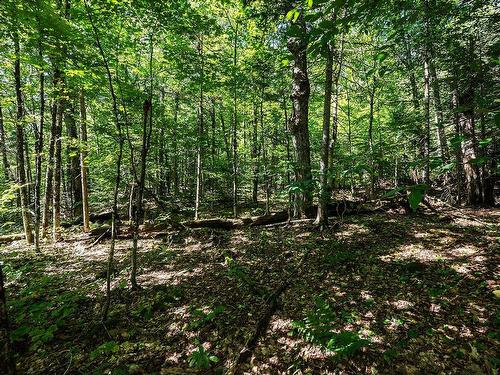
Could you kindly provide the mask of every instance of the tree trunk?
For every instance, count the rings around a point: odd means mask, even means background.
[[[87,233],[90,229],[89,220],[89,203],[88,180],[87,149],[88,151],[87,136],[87,119],[84,88],[80,89],[80,139],[81,143],[80,162],[81,187],[82,197],[82,211],[83,231]]]
[[[290,122],[290,131],[292,135],[295,148],[296,158],[296,181],[302,191],[296,195],[298,214],[301,217],[307,217],[310,211],[312,204],[312,182],[308,120],[308,112],[310,92],[310,86],[307,69],[307,32],[305,22],[300,20],[300,27],[303,35],[289,37],[287,41],[288,50],[293,54],[294,63],[292,81],[292,90],[291,97],[293,105],[293,113]]]
[[[65,121],[69,140],[68,145],[68,173],[69,189],[71,200],[72,214],[73,218],[82,217],[82,197],[81,172],[78,141],[78,133],[75,118],[75,109],[72,102],[65,114]]]
[[[481,203],[481,196],[480,179],[478,167],[473,163],[477,156],[477,150],[475,130],[474,111],[474,94],[473,90],[470,86],[460,94],[458,99],[460,110],[458,117],[459,126],[463,139],[461,146],[461,150],[462,160],[465,182],[466,204],[473,205]]]
[[[204,124],[204,102],[203,104],[204,96],[204,90],[203,86],[204,74],[204,65],[203,38],[201,35],[198,45],[198,51],[201,62],[200,78],[199,105],[198,131],[197,144],[196,180],[195,212],[194,219],[198,220],[199,216],[199,209],[201,197],[202,179],[202,150],[203,146]]]
[[[64,108],[62,96],[63,94],[63,80],[61,79],[59,83],[59,95],[57,109],[57,116],[55,125],[54,136],[55,140],[54,157],[53,188],[53,203],[52,207],[53,219],[52,223],[53,227],[53,240],[58,242],[61,238],[60,230],[61,218],[61,189],[62,155],[62,125]]]
[[[45,186],[44,207],[42,219],[42,238],[46,238],[48,230],[49,224],[50,210],[52,201],[53,191],[52,187],[53,185],[53,166],[55,146],[56,133],[57,113],[57,100],[54,99],[53,103],[51,107],[51,132],[50,136],[49,145],[47,165],[45,181]],[[53,85],[55,91],[58,82],[58,77],[54,76]]]
[[[113,263],[115,244],[117,235],[118,213],[118,198],[121,176],[121,164],[123,152],[123,147],[124,141],[118,109],[117,100],[112,81],[112,77],[108,62],[100,41],[98,31],[94,22],[89,4],[85,0],[85,8],[94,33],[96,43],[105,67],[110,92],[112,100],[113,115],[118,138],[118,154],[116,166],[115,184],[113,198],[112,220],[111,233],[111,242],[107,265],[106,280],[106,298],[102,312],[102,320],[106,321],[110,305],[111,297],[111,275],[113,267]]]
[[[179,186],[178,157],[177,152],[178,154],[177,133],[178,122],[179,102],[179,94],[174,92],[174,121],[172,135],[173,139],[172,140],[172,172],[173,188],[174,196],[178,196],[179,192]]]
[[[252,158],[253,166],[252,189],[252,199],[253,203],[258,203],[258,185],[259,163],[259,157],[258,152],[259,148],[258,141],[258,122],[257,105],[258,104],[254,103],[254,116],[252,132]]]
[[[4,171],[4,175],[5,181],[7,181],[11,180],[11,175],[12,175],[9,162],[8,160],[7,153],[6,141],[4,125],[2,108],[0,104],[0,150],[2,158],[2,163]]]
[[[35,245],[36,251],[40,251],[40,228],[41,210],[40,206],[41,202],[41,198],[42,166],[43,141],[44,137],[43,133],[44,129],[45,101],[45,89],[44,85],[45,81],[43,69],[39,74],[40,86],[40,116],[38,128],[35,128],[36,132],[35,133],[36,141],[35,145],[36,157],[36,171],[34,193],[35,221],[34,225],[35,239]],[[41,59],[43,58],[41,48],[39,54]]]
[[[233,118],[232,141],[232,158],[233,188],[233,213],[234,217],[238,217],[238,165],[237,142],[237,124],[238,120],[237,107],[237,78],[236,74],[237,64],[237,51],[238,29],[238,25],[236,25],[234,40],[233,63],[233,70],[234,68],[233,77],[234,84],[233,91]]]
[[[374,159],[375,155],[374,150],[373,133],[374,111],[374,102],[376,90],[376,86],[377,82],[375,76],[372,83],[372,87],[370,91],[369,104],[369,117],[368,138],[368,142],[370,158],[370,169],[371,167],[370,176],[370,197],[374,198],[375,190],[375,163]]]
[[[270,211],[270,184],[268,159],[266,141],[268,135],[264,133],[265,131],[264,123],[264,119],[263,104],[264,98],[263,87],[262,90],[260,105],[260,121],[261,131],[262,153],[262,157],[264,177],[265,191],[265,199],[266,201],[265,210],[266,216]]]
[[[318,207],[316,219],[314,223],[317,225],[326,226],[328,222],[327,206],[329,199],[330,190],[328,187],[328,180],[330,148],[330,127],[331,105],[332,92],[333,74],[333,55],[332,46],[328,43],[326,52],[327,54],[325,72],[324,103],[323,108],[323,124],[321,150],[320,169],[320,191],[318,203]]]
[[[17,103],[16,130],[16,144],[18,177],[19,190],[21,205],[23,224],[26,240],[29,244],[33,244],[33,235],[30,222],[29,207],[29,199],[28,190],[26,184],[26,175],[24,153],[24,129],[23,125],[24,117],[24,108],[21,90],[20,50],[19,41],[19,37],[16,30],[14,37],[15,59],[14,68],[15,88]]]

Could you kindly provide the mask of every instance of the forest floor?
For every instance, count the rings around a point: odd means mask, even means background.
[[[309,223],[228,230],[201,229],[172,234],[162,239],[140,240],[138,281],[142,290],[132,292],[128,286],[130,240],[118,240],[116,252],[116,266],[110,315],[105,325],[99,321],[105,286],[105,267],[109,240],[90,247],[93,238],[67,231],[64,242],[44,245],[41,256],[19,242],[0,247],[4,267],[14,349],[19,372],[31,374],[155,374],[222,373],[233,365],[239,353],[260,324],[264,329],[250,355],[239,367],[239,374],[495,374],[500,365],[497,351],[500,343],[499,278],[499,248],[500,210],[462,209],[460,215],[446,216],[454,211],[408,215],[391,212],[345,217],[342,222],[321,233]],[[267,322],[263,318],[276,290],[281,292]]]

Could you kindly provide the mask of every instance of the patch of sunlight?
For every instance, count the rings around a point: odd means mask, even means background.
[[[398,251],[390,255],[381,256],[380,259],[385,262],[390,262],[396,260],[414,260],[422,262],[429,262],[447,259],[447,258],[442,256],[442,254],[430,249],[426,248],[420,244],[407,244],[399,247]]]
[[[456,272],[460,274],[464,275],[468,274],[472,272],[471,266],[467,263],[463,263],[461,264],[455,264],[451,265],[451,268]]]
[[[435,313],[439,313],[441,310],[441,306],[439,304],[431,303],[429,310],[430,312]]]
[[[373,300],[373,297],[369,292],[365,291],[361,291],[361,298],[366,301],[367,300]]]
[[[327,355],[325,351],[323,351],[321,347],[317,345],[310,344],[300,350],[299,355],[302,359],[306,361],[311,360],[323,360],[327,359]]]
[[[276,318],[278,319],[274,319],[271,323],[271,331],[286,331],[290,330],[291,326],[291,321],[290,319],[286,319]]]
[[[397,301],[390,302],[392,306],[399,310],[405,310],[410,308],[414,306],[414,303],[404,300],[397,300]]]
[[[160,285],[162,284],[177,285],[179,284],[188,277],[193,276],[198,276],[202,274],[204,270],[200,267],[189,270],[180,270],[168,272],[163,270],[161,271],[149,271],[151,272],[144,271],[138,275],[138,281],[142,284]]]
[[[343,230],[339,231],[336,235],[343,238],[355,237],[356,236],[370,233],[370,230],[366,227],[362,225],[356,224],[349,224],[342,226]]]
[[[428,232],[416,232],[414,235],[415,238],[423,239],[432,237],[432,234]]]
[[[460,337],[465,338],[472,338],[473,336],[471,329],[463,325],[460,328]]]
[[[461,246],[453,249],[449,252],[451,255],[455,257],[470,256],[477,253],[478,251],[479,250],[475,247],[470,245],[464,245],[466,246]]]

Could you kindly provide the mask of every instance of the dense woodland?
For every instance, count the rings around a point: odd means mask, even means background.
[[[498,266],[500,119],[500,7],[493,0],[275,0],[1,0],[0,5],[0,363],[0,373],[65,374],[186,374],[190,373],[247,374],[411,374],[450,373],[497,374],[499,363]]]

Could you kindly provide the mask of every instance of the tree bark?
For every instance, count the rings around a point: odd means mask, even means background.
[[[58,95],[59,95],[57,109],[57,113],[54,132],[54,160],[53,183],[53,191],[52,198],[53,196],[52,213],[52,224],[53,228],[52,233],[54,241],[59,241],[61,238],[60,228],[61,220],[61,189],[62,155],[62,126],[64,107],[64,102],[62,98],[63,92],[63,79],[61,78],[58,86],[59,90]],[[56,66],[57,72],[59,70]]]
[[[52,185],[53,187],[53,166],[55,145],[57,116],[57,101],[55,98],[51,107],[51,132],[49,142],[49,146],[45,182],[45,186],[44,207],[42,219],[42,232],[41,237],[46,239],[48,230],[53,192]],[[56,90],[59,78],[55,74],[53,81],[53,89]]]
[[[201,64],[200,76],[199,103],[198,131],[197,142],[197,151],[196,174],[195,213],[194,217],[197,221],[199,217],[199,209],[201,197],[202,179],[202,155],[204,128],[204,89],[203,85],[204,75],[204,65],[203,38],[201,35],[198,44],[198,51],[200,59]]]
[[[252,133],[252,160],[253,164],[252,191],[252,199],[253,203],[258,203],[258,185],[259,163],[259,157],[258,152],[259,148],[258,141],[258,122],[257,105],[258,104],[254,103],[254,115]]]
[[[233,63],[233,70],[234,68],[233,77],[233,118],[232,141],[232,157],[233,189],[233,213],[234,217],[238,217],[238,164],[237,141],[237,125],[238,121],[237,104],[237,88],[238,90],[236,73],[237,65],[237,51],[238,29],[238,25],[237,23],[234,32]]]
[[[80,160],[81,189],[82,193],[82,214],[83,230],[86,234],[90,230],[89,215],[89,202],[88,179],[88,174],[87,153],[88,148],[87,139],[87,119],[84,88],[81,88],[80,93],[80,139],[81,143]]]
[[[0,104],[0,150],[2,158],[2,163],[4,171],[4,175],[5,181],[7,181],[11,180],[11,177],[12,173],[10,167],[10,166],[7,155],[6,139],[4,125],[2,108]]]
[[[45,82],[44,71],[42,70],[39,75],[40,89],[40,117],[38,127],[35,133],[36,141],[35,145],[36,157],[35,188],[34,186],[35,221],[34,225],[35,241],[35,245],[36,251],[40,251],[40,238],[41,200],[42,165],[43,142],[44,138],[44,126],[45,104]],[[41,45],[40,48],[39,55],[41,60],[43,58],[41,49]]]
[[[321,146],[320,173],[320,191],[318,203],[318,207],[316,219],[314,223],[317,225],[326,226],[328,223],[327,206],[329,198],[330,189],[328,187],[328,180],[330,148],[330,126],[331,106],[333,75],[333,53],[331,44],[329,42],[326,48],[325,85],[324,90],[323,119],[322,141]]]
[[[23,125],[24,117],[24,107],[21,89],[21,78],[20,55],[19,37],[16,30],[14,37],[15,59],[14,68],[15,88],[17,105],[16,126],[16,143],[18,178],[19,190],[23,223],[26,240],[28,244],[32,244],[34,239],[31,227],[29,211],[29,197],[26,182],[26,175],[24,153],[24,129]]]
[[[288,49],[293,56],[294,62],[292,78],[292,90],[291,97],[293,105],[293,113],[290,122],[290,131],[292,135],[295,148],[296,158],[296,180],[301,191],[296,196],[297,209],[299,217],[307,217],[310,211],[312,204],[312,182],[309,131],[308,126],[308,115],[310,91],[310,85],[308,76],[307,57],[307,32],[305,22],[300,18],[299,25],[302,32],[302,36],[293,36],[288,38],[287,43]]]

